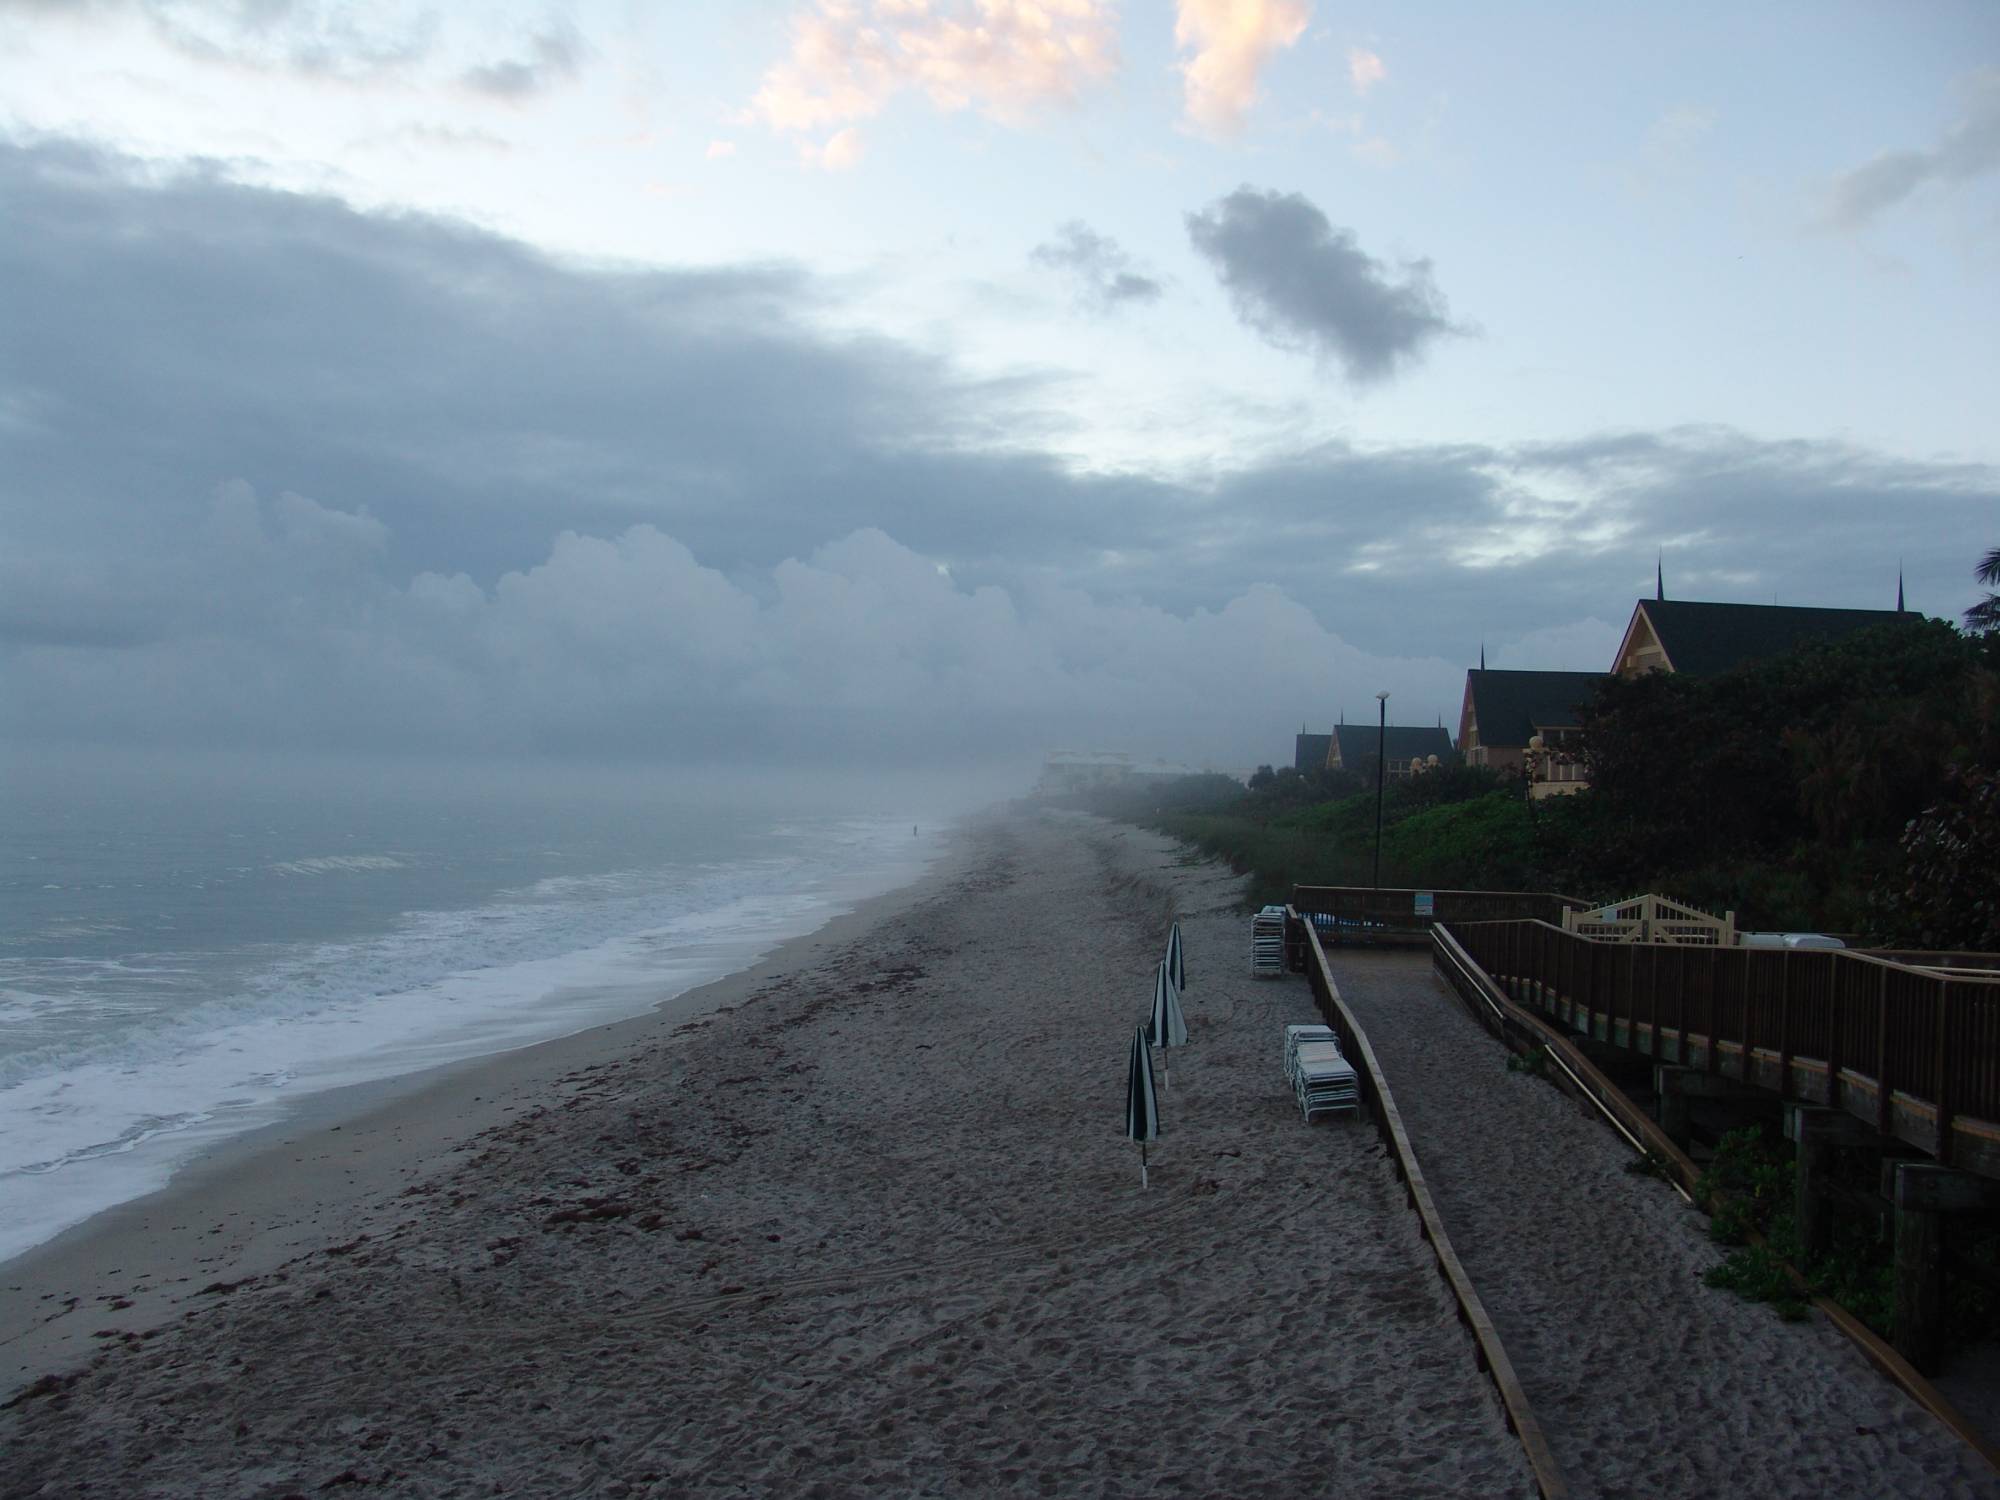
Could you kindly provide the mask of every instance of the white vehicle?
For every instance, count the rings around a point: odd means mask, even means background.
[[[1846,945],[1842,939],[1827,934],[1806,932],[1744,932],[1739,934],[1740,946],[1755,948],[1828,950],[1844,949]]]

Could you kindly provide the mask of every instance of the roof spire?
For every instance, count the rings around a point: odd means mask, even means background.
[[[1480,649],[1480,670],[1486,670],[1486,659],[1484,643],[1482,638]]]
[[[1900,614],[1906,611],[1903,573],[1901,563],[1899,559],[1896,612]]]
[[[1656,553],[1656,600],[1664,603],[1663,561]]]

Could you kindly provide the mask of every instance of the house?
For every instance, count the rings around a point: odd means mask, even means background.
[[[1483,668],[1468,670],[1459,731],[1459,750],[1468,765],[1527,774],[1530,751],[1539,752],[1531,779],[1536,796],[1581,790],[1586,785],[1580,751],[1580,709],[1606,674],[1584,672],[1491,670]]]
[[[1440,764],[1450,761],[1455,753],[1448,732],[1441,727],[1383,726],[1367,724],[1342,724],[1335,727],[1324,764],[1330,770],[1347,770],[1373,779],[1379,740],[1386,763],[1386,779],[1395,780],[1409,779],[1414,764],[1435,757]]]
[[[1701,676],[1717,676],[1755,660],[1781,655],[1812,640],[1835,640],[1890,621],[1922,619],[1919,613],[1902,610],[1839,609],[1655,599],[1638,602],[1614,660],[1613,671],[1627,677],[1655,669]]]
[[[1302,773],[1308,773],[1325,768],[1333,739],[1332,735],[1312,734],[1302,732],[1295,737],[1295,755],[1294,768]]]

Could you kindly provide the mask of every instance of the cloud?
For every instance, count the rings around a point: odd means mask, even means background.
[[[1175,38],[1178,49],[1194,54],[1181,65],[1184,84],[1184,112],[1193,125],[1207,132],[1226,135],[1238,131],[1255,100],[1260,72],[1275,53],[1293,45],[1305,31],[1311,12],[1303,0],[1178,0]]]
[[[1433,285],[1429,261],[1405,262],[1401,282],[1391,280],[1383,263],[1359,250],[1352,231],[1332,226],[1324,214],[1302,195],[1259,191],[1246,186],[1185,219],[1193,246],[1213,267],[1230,295],[1239,320],[1279,348],[1309,351],[1323,362],[1338,362],[1355,384],[1382,380],[1418,358],[1438,337],[1462,331],[1450,323],[1443,297]]]
[[[1350,80],[1357,95],[1364,96],[1377,84],[1385,80],[1387,74],[1385,65],[1380,56],[1364,48],[1349,48],[1348,59]]]
[[[597,758],[902,766],[1032,755],[1058,742],[1119,744],[1235,763],[1249,753],[1281,749],[1298,694],[1332,694],[1335,678],[1425,680],[1432,696],[1447,695],[1457,670],[1445,661],[1392,662],[1352,648],[1276,588],[1254,585],[1215,609],[1166,610],[1057,587],[961,587],[932,559],[866,527],[750,575],[728,576],[656,526],[638,525],[610,537],[563,531],[540,559],[483,587],[462,573],[393,574],[362,518],[295,497],[264,504],[240,481],[218,490],[208,525],[148,561],[148,591],[189,601],[181,616],[144,633],[104,626],[54,641],[44,621],[0,656],[10,703],[41,726],[104,739],[192,745],[565,754]],[[1209,710],[1209,728],[1186,728],[1188,701]]]
[[[794,19],[791,53],[766,72],[750,105],[750,114],[780,132],[809,133],[873,118],[903,91],[921,91],[940,111],[974,109],[1002,123],[1018,124],[1046,106],[1074,104],[1088,86],[1116,71],[1116,18],[1103,0],[972,0],[971,4],[931,5],[923,0],[823,0]]]
[[[1902,203],[1926,185],[1961,183],[2000,170],[2000,68],[1988,67],[1977,70],[1960,81],[1959,90],[1964,103],[1959,117],[1933,148],[1888,150],[1835,178],[1828,189],[1820,220],[1822,226],[1840,231],[1863,228],[1878,215]]]
[[[1640,145],[1641,160],[1650,169],[1657,172],[1673,171],[1683,167],[1705,139],[1713,132],[1717,117],[1712,109],[1691,105],[1679,105],[1668,110],[1652,123],[1645,132]]]
[[[502,100],[517,101],[545,92],[555,84],[575,78],[585,50],[575,27],[564,23],[529,37],[527,59],[515,58],[477,66],[462,73],[459,81],[474,91]]]
[[[865,146],[859,131],[852,126],[833,133],[821,144],[801,141],[798,148],[803,162],[808,166],[831,172],[850,170],[859,164],[864,154]]]
[[[563,264],[467,226],[150,169],[77,146],[0,147],[0,418],[0,696],[14,740],[273,745],[851,764],[951,759],[1079,742],[1244,766],[1283,757],[1300,720],[1366,712],[1385,686],[1416,723],[1451,715],[1482,635],[1493,653],[1586,650],[1594,621],[1622,624],[1663,547],[1675,596],[1888,606],[1903,554],[1914,604],[1954,616],[1973,593],[1964,545],[2000,508],[2000,472],[1989,465],[1908,461],[1833,442],[1771,442],[1721,427],[1599,434],[1548,444],[1325,444],[1225,467],[1197,483],[1069,470],[1018,439],[1088,393],[1056,380],[975,381],[934,355],[890,339],[826,333],[839,287],[782,264],[643,271]]]
[[[1093,231],[1081,221],[1071,221],[1057,228],[1056,238],[1035,247],[1030,254],[1035,263],[1072,274],[1076,284],[1078,303],[1095,312],[1110,312],[1127,303],[1157,301],[1164,291],[1161,282],[1131,269],[1130,257],[1112,240]]]
[[[371,82],[397,76],[433,53],[440,33],[439,18],[428,10],[342,3],[337,0],[247,0],[243,4],[191,5],[169,0],[134,0],[132,5],[170,46],[197,60],[268,71],[283,71],[353,83]],[[124,9],[114,0],[106,0],[96,9]]]
[[[737,145],[732,141],[721,139],[710,140],[705,153],[706,159],[713,161],[734,157],[737,153]]]

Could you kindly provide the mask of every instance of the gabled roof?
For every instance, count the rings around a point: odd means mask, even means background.
[[[1384,731],[1379,725],[1343,724],[1334,729],[1334,738],[1339,748],[1339,764],[1348,769],[1355,769],[1365,760],[1372,762],[1377,752],[1379,733],[1386,760],[1396,761],[1437,755],[1441,762],[1452,758],[1453,749],[1449,733],[1440,727],[1388,726]]]
[[[1325,769],[1329,749],[1333,738],[1330,734],[1314,734],[1300,733],[1295,740],[1295,769],[1305,773]]]
[[[1580,723],[1578,711],[1607,673],[1473,669],[1467,672],[1467,692],[1476,721],[1479,744],[1488,748],[1523,749],[1539,729],[1577,727]]]
[[[1640,600],[1614,663],[1622,662],[1642,615],[1665,652],[1670,670],[1700,676],[1720,675],[1751,661],[1782,655],[1811,640],[1834,640],[1889,621],[1922,619],[1921,614],[1888,610],[1839,609],[1667,600]]]

